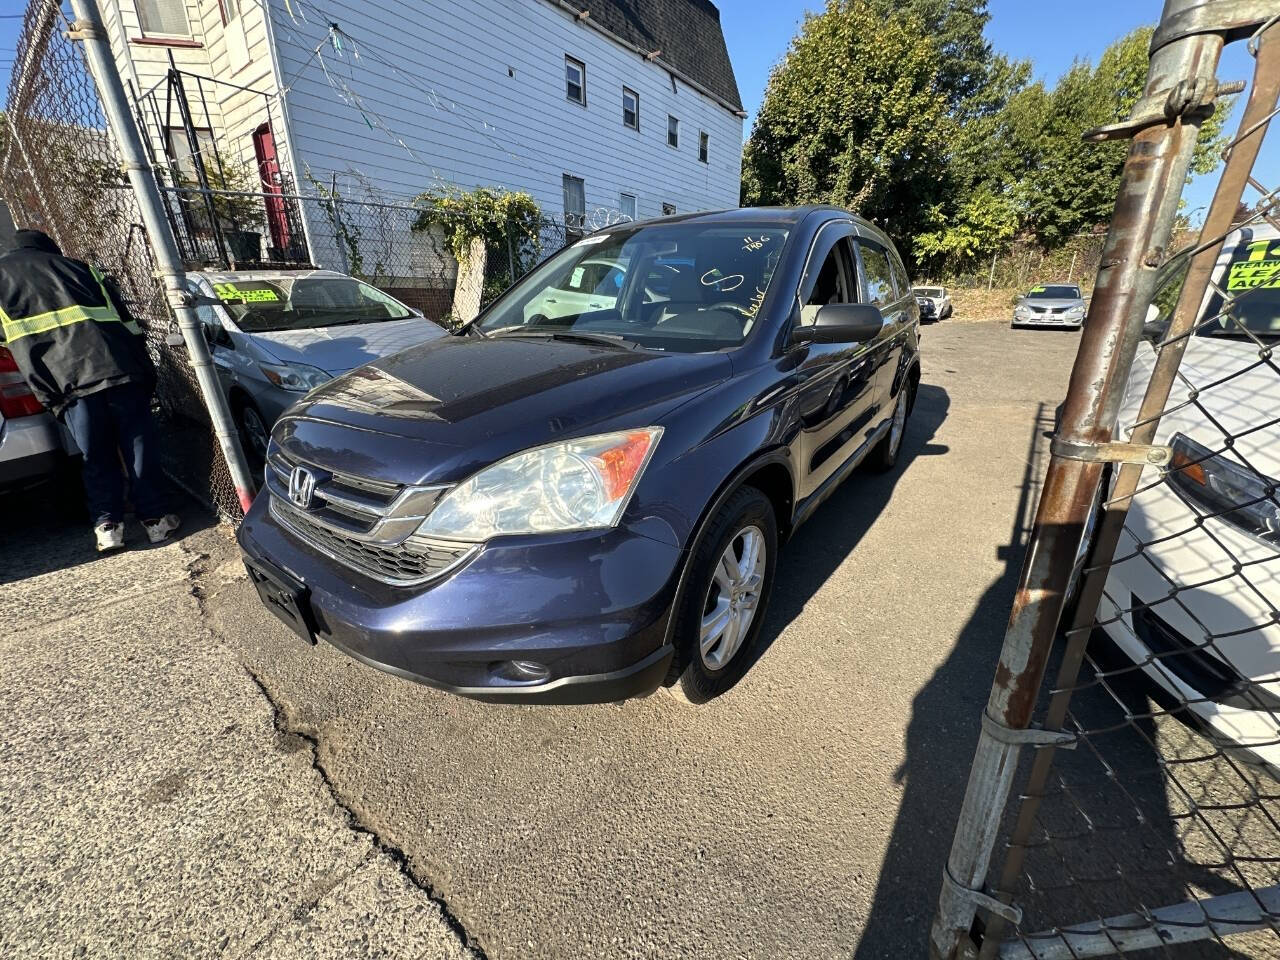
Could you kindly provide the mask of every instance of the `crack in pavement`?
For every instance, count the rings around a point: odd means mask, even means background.
[[[344,796],[322,761],[320,731],[312,725],[299,721],[287,701],[273,692],[266,681],[247,664],[242,662],[243,668],[272,708],[274,728],[282,735],[296,738],[307,744],[313,769],[317,772],[334,802],[345,814],[351,829],[370,838],[374,846],[394,863],[402,875],[440,910],[444,923],[467,951],[478,960],[488,960],[485,950],[469,933],[464,924],[430,882],[415,871],[403,849],[385,838],[367,819],[353,802]]]
[[[403,849],[384,837],[377,827],[344,795],[324,764],[322,757],[322,742],[319,729],[298,719],[297,713],[283,697],[274,692],[263,677],[237,655],[236,659],[272,709],[274,729],[283,737],[293,737],[305,744],[309,752],[312,768],[319,776],[334,804],[343,811],[350,829],[369,838],[374,848],[390,859],[402,876],[439,909],[443,922],[464,949],[478,960],[488,960],[485,950],[466,929],[465,925],[427,878],[415,871]],[[195,599],[206,629],[216,640],[233,649],[227,638],[210,620],[207,605],[212,591],[201,580],[211,572],[207,562],[215,559],[210,552],[193,548],[184,542],[179,545],[188,558],[186,569],[190,595]],[[340,879],[311,899],[317,901],[341,883]],[[274,928],[258,944],[268,942],[275,933]],[[310,902],[301,906],[313,907],[316,903]],[[356,869],[368,860],[362,860]]]

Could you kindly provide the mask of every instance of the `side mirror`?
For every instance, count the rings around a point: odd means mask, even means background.
[[[884,328],[884,318],[879,308],[869,304],[828,304],[819,308],[812,324],[795,326],[792,332],[792,342],[837,343],[861,343],[871,340]]]

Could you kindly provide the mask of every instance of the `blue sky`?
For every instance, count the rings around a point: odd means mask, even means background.
[[[1162,5],[1160,0],[1073,0],[1071,16],[1047,15],[1042,4],[1025,0],[989,0],[992,17],[986,32],[996,49],[1016,58],[1031,58],[1036,76],[1051,82],[1068,69],[1075,58],[1095,61],[1109,42],[1141,24],[1156,22]],[[782,56],[806,9],[821,9],[822,0],[717,0],[744,103],[752,118],[759,105],[771,66]],[[10,15],[17,2],[5,2],[6,13],[0,16],[0,89],[7,90],[20,20]],[[1218,74],[1221,80],[1249,80],[1253,62],[1239,43],[1228,47]],[[1209,203],[1217,176],[1198,177],[1186,190],[1187,209],[1193,213]],[[1271,133],[1257,169],[1280,170],[1280,133]],[[1243,98],[1237,98],[1236,110],[1228,122],[1228,130],[1236,130]]]

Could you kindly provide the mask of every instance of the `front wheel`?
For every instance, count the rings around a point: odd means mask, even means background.
[[[669,692],[677,699],[696,704],[707,702],[737,684],[755,658],[773,581],[778,547],[777,522],[771,501],[758,489],[744,486],[733,494],[710,521],[689,562],[690,566],[673,636],[675,652],[669,676]]]
[[[270,430],[261,414],[253,403],[247,401],[239,406],[236,418],[242,445],[252,467],[256,469],[265,464],[270,434]]]

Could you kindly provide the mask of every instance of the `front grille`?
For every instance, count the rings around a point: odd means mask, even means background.
[[[399,546],[387,547],[361,541],[341,534],[318,524],[304,513],[286,505],[277,496],[270,499],[270,513],[284,528],[301,541],[318,549],[336,561],[383,582],[398,585],[420,584],[442,575],[460,564],[478,550],[478,545],[411,537]]]
[[[265,476],[272,516],[294,536],[337,561],[382,582],[400,585],[420,584],[448,572],[479,550],[479,545],[426,539],[415,533],[447,489],[442,486],[406,486],[371,480],[326,470],[291,457],[272,444]],[[289,481],[296,469],[311,476],[309,492],[295,499]]]

